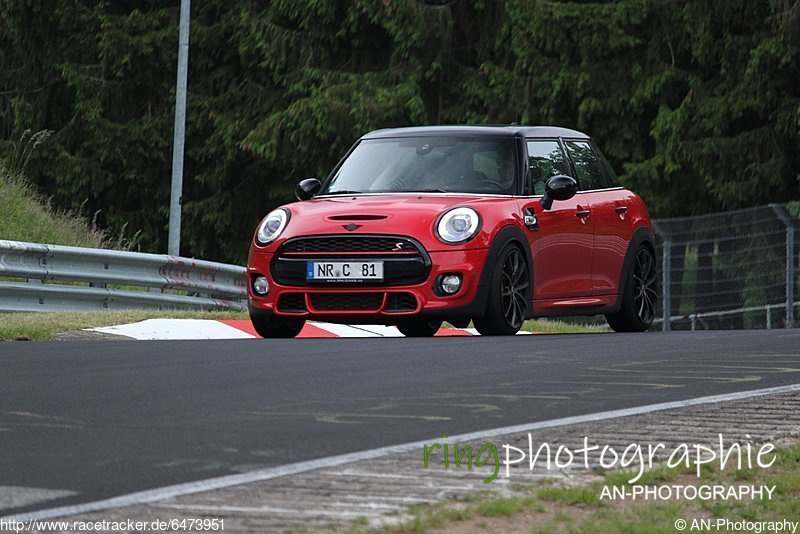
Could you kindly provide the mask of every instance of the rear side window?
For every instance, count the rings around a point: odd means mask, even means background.
[[[605,179],[605,170],[602,162],[594,152],[591,147],[588,141],[565,141],[568,153],[575,167],[577,177],[581,190],[586,190],[601,189],[609,187]]]
[[[602,152],[599,148],[596,143],[592,142],[591,145],[595,153],[600,160],[602,165],[605,172],[606,180],[610,186],[615,187],[621,187],[618,177],[610,164]]]
[[[532,189],[534,195],[543,195],[545,190],[545,183],[550,177],[563,174],[569,174],[565,157],[559,144],[556,140],[528,140],[527,146],[531,179]]]

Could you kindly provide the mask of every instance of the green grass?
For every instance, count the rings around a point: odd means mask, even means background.
[[[13,174],[0,163],[0,239],[62,245],[102,248],[111,245],[106,235],[80,215],[57,211],[52,208],[47,200],[39,196],[20,174]]]
[[[498,498],[488,491],[430,506],[419,506],[411,509],[413,517],[408,523],[385,528],[386,533],[423,533],[433,529],[468,530],[484,529],[488,531],[507,530],[508,524],[514,524],[515,531],[538,532],[577,532],[675,533],[675,520],[684,519],[690,523],[696,518],[759,521],[800,521],[800,445],[778,450],[777,460],[771,468],[736,471],[720,471],[705,465],[698,479],[692,469],[658,467],[644,474],[636,485],[720,485],[731,487],[742,484],[758,486],[776,486],[772,499],[732,501],[673,500],[669,501],[628,501],[600,500],[603,487],[629,485],[630,472],[607,472],[602,479],[576,485],[561,485],[547,480],[530,484],[513,484],[513,496]]]
[[[53,209],[48,200],[37,193],[24,177],[25,168],[39,145],[46,141],[51,133],[47,131],[33,132],[27,131],[20,136],[19,141],[13,144],[14,148],[0,160],[0,239],[63,245],[101,248],[108,243],[107,236],[79,214],[60,212]]]
[[[604,333],[611,332],[610,328],[606,325],[597,325],[573,323],[555,320],[530,320],[523,323],[521,331],[535,332],[540,333],[580,334],[591,333]],[[454,326],[446,322],[442,324],[444,328],[455,328]],[[470,322],[469,327],[474,329],[474,324]]]
[[[510,497],[509,498],[493,499],[480,502],[477,504],[475,512],[479,515],[485,517],[494,517],[505,516],[510,517],[524,510],[533,506],[535,502],[531,497]]]
[[[554,320],[543,320],[537,321],[531,320],[524,323],[520,330],[534,332],[557,333],[603,333],[612,331],[607,325],[597,325],[570,323]]]
[[[545,488],[537,492],[536,495],[540,500],[569,505],[603,506],[603,502],[599,498],[598,494],[584,487],[558,486],[557,487]]]
[[[54,334],[69,331],[137,322],[148,319],[163,318],[173,318],[186,319],[190,318],[205,319],[248,319],[247,312],[218,312],[135,310],[120,311],[77,312],[73,313],[56,312],[46,313],[0,313],[0,340],[12,340],[20,338],[31,340],[50,340]]]

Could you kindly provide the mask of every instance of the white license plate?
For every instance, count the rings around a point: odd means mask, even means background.
[[[347,262],[309,262],[307,264],[306,280],[311,281],[352,281],[375,280],[383,280],[384,275],[383,270],[383,262],[361,262],[357,261]]]

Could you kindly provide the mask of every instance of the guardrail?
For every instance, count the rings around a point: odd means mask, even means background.
[[[242,310],[246,308],[246,271],[244,267],[173,256],[0,240],[0,277],[22,279],[18,281],[0,281],[0,311],[84,311],[108,309],[151,309]],[[110,285],[143,287],[145,290],[107,287]]]

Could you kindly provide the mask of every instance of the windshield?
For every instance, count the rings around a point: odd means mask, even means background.
[[[338,194],[393,192],[447,192],[501,194],[515,194],[518,168],[514,140],[510,138],[484,139],[448,136],[444,137],[412,137],[362,140],[341,165],[320,194]]]

